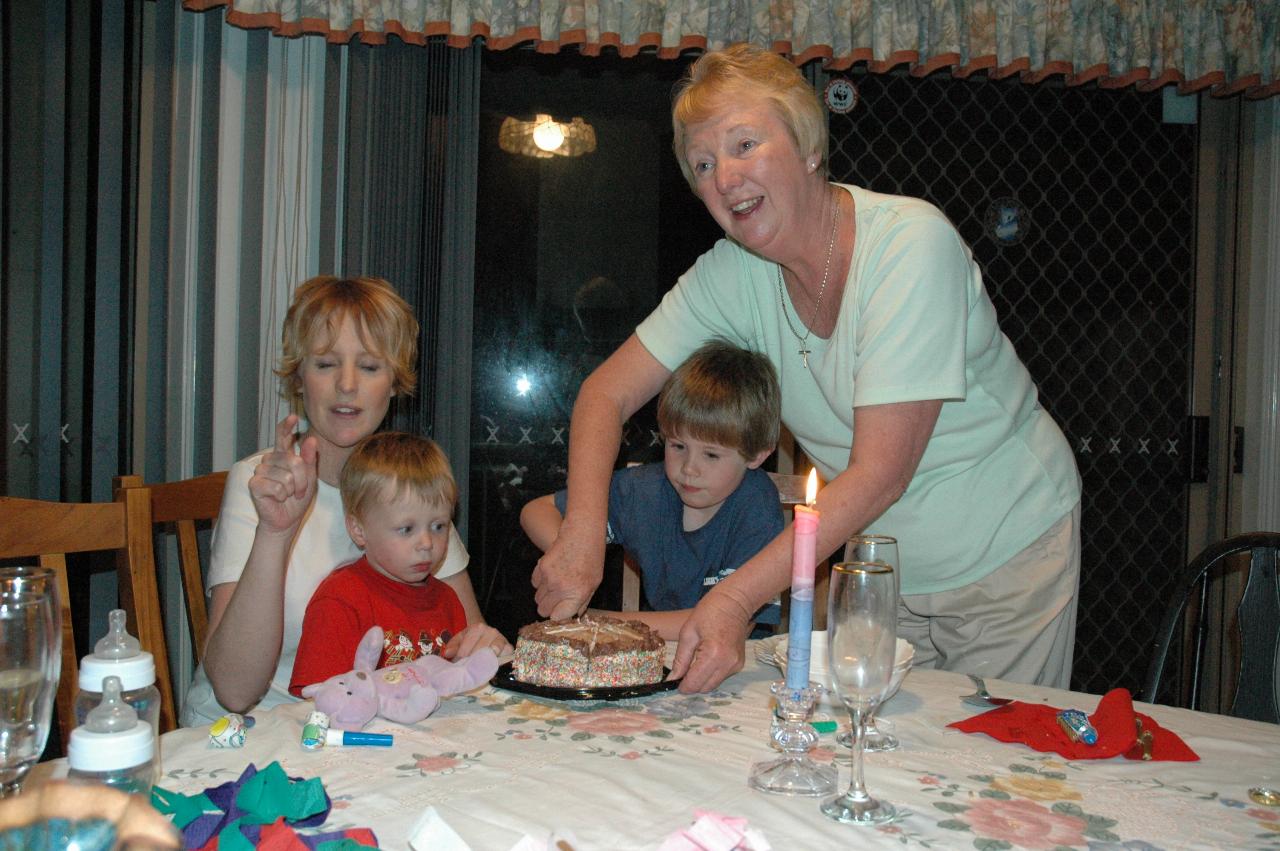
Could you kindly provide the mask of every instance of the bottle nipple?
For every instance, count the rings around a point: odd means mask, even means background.
[[[123,659],[137,656],[140,651],[140,642],[126,631],[126,612],[122,609],[114,609],[108,615],[109,625],[107,634],[97,641],[94,650],[95,655],[104,659]]]
[[[102,689],[103,696],[101,702],[87,714],[84,726],[87,730],[100,733],[111,733],[127,731],[136,726],[138,721],[137,711],[122,698],[122,680],[115,675],[104,677]]]

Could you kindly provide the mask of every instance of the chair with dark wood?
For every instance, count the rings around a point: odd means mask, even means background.
[[[156,526],[171,529],[176,538],[179,563],[195,664],[200,663],[207,635],[208,621],[203,570],[198,543],[198,529],[211,525],[219,514],[227,473],[221,471],[179,481],[143,485],[141,476],[122,476],[117,479],[117,487],[124,489],[137,489],[145,493],[149,501],[152,523]]]
[[[60,599],[62,627],[62,672],[56,698],[56,714],[64,742],[75,725],[74,702],[78,686],[78,666],[69,591],[67,554],[115,551],[120,605],[127,613],[129,629],[138,638],[142,648],[154,656],[156,668],[156,686],[161,696],[159,723],[162,732],[177,727],[156,579],[152,546],[150,504],[144,493],[117,492],[114,502],[98,503],[67,503],[0,496],[0,559],[32,558],[55,571]]]
[[[1147,674],[1142,700],[1153,703],[1175,691],[1173,702],[1192,709],[1202,709],[1210,615],[1214,596],[1210,583],[1229,574],[1235,577],[1235,589],[1230,598],[1235,604],[1233,627],[1238,634],[1226,643],[1232,652],[1214,655],[1225,660],[1218,678],[1224,691],[1218,703],[1228,715],[1280,724],[1280,582],[1277,575],[1280,533],[1258,532],[1238,535],[1210,545],[1187,566],[1175,588],[1156,636],[1155,652]],[[1188,650],[1178,690],[1171,687],[1166,675],[1179,673],[1170,661],[1184,656],[1176,651],[1175,644]]]

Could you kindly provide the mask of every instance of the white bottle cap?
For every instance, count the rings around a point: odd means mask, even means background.
[[[103,772],[129,769],[152,760],[155,752],[155,741],[149,724],[139,723],[133,729],[121,732],[96,732],[81,726],[72,731],[67,751],[68,762],[71,769],[85,771]]]
[[[150,724],[140,721],[134,708],[122,699],[122,683],[117,677],[112,676],[103,681],[103,701],[88,713],[84,724],[72,730],[67,748],[68,762],[72,770],[99,772],[127,770],[152,760],[155,752],[155,739]]]
[[[102,691],[104,677],[115,676],[120,677],[124,691],[131,691],[155,684],[155,664],[153,654],[143,651],[136,656],[124,659],[101,659],[94,655],[85,656],[81,661],[79,672],[79,688],[83,691],[98,693]]]

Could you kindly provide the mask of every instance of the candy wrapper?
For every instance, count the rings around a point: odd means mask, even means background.
[[[234,713],[229,713],[222,716],[213,723],[210,728],[210,746],[220,748],[238,748],[243,747],[246,737],[246,731],[254,726],[254,719]]]
[[[694,810],[695,821],[690,827],[677,831],[666,838],[658,851],[771,851],[771,845],[760,831],[749,826],[747,819],[729,816],[706,810]]]

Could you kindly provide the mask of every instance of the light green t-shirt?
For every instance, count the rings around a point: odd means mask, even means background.
[[[899,538],[902,594],[921,594],[955,589],[981,579],[1034,541],[1079,501],[1080,485],[1074,458],[1063,433],[1038,403],[1036,387],[1002,331],[973,256],[945,215],[925,201],[843,186],[855,198],[856,243],[835,329],[829,339],[808,337],[808,370],[798,352],[800,346],[781,311],[776,267],[726,238],[701,257],[637,329],[638,340],[668,369],[673,369],[704,341],[717,336],[768,355],[778,371],[782,394],[782,419],[828,482],[847,467],[853,437],[854,406],[943,399],[938,421],[915,475],[904,495],[867,529]],[[797,329],[805,327],[787,298],[785,309]]]

